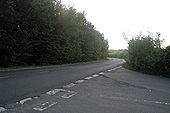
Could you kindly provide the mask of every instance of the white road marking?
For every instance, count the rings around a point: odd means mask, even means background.
[[[112,69],[108,70],[109,72],[117,69],[122,67],[123,66],[120,66],[116,67]]]
[[[87,78],[83,78],[86,80],[92,79],[94,77],[85,77]]]
[[[59,92],[63,92],[67,90],[64,89],[56,89],[52,90],[45,93],[52,96],[53,95],[54,95]]]
[[[161,104],[166,105],[170,105],[170,103],[166,102],[154,101],[146,100],[142,100],[145,102],[150,103]]]
[[[38,97],[33,97],[33,99],[38,99]]]
[[[42,103],[41,105],[37,105],[39,106],[32,108],[35,110],[39,111],[43,111],[51,107],[56,104],[58,103],[56,102],[50,102],[52,103],[48,102],[44,102],[46,103]]]
[[[94,74],[96,75],[92,75],[92,77],[98,77],[100,75]]]
[[[129,101],[140,102],[149,103],[156,104],[169,105],[170,105],[170,103],[168,102],[164,102],[151,100],[148,100],[144,99],[146,100],[139,99],[135,99],[122,97],[106,97],[109,98],[119,100],[124,100]]]
[[[103,75],[105,73],[101,72],[99,74]]]
[[[2,107],[0,107],[0,112],[2,112],[6,111],[6,109]]]
[[[80,83],[84,82],[84,80],[78,80],[74,83]]]
[[[27,99],[20,100],[19,103],[22,104],[23,104],[28,101],[32,100],[32,98],[25,98]]]
[[[60,97],[67,99],[70,98],[78,93],[74,91],[67,91],[69,92],[64,94]]]
[[[65,88],[69,88],[75,86],[77,84],[71,83],[62,87]]]
[[[109,72],[113,70],[108,70]]]

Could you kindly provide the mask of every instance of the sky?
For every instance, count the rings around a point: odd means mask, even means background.
[[[80,12],[85,11],[87,20],[91,22],[96,28],[99,31],[104,34],[105,39],[108,39],[109,45],[109,49],[126,49],[127,47],[127,42],[124,40],[123,33],[124,32],[129,35],[132,36],[139,34],[139,32],[147,33],[147,31],[154,32],[152,33],[160,32],[161,34],[161,38],[165,40],[164,45],[165,47],[169,45],[170,45],[170,1],[168,0],[61,0],[63,4],[73,6]]]

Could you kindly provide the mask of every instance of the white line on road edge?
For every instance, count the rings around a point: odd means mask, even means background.
[[[50,102],[52,103],[48,102],[44,102],[46,103],[42,103],[41,105],[37,105],[39,106],[32,108],[35,110],[39,111],[43,111],[51,107],[56,104],[58,103],[56,102]]]
[[[32,98],[25,98],[27,99],[20,100],[19,103],[22,104],[23,104],[28,101],[32,100]]]
[[[71,83],[62,87],[65,88],[69,88],[75,86],[77,84]]]
[[[170,103],[166,102],[154,101],[147,100],[143,100],[143,102],[152,103],[159,104],[170,105]]]
[[[83,79],[88,80],[94,78],[92,77],[86,77]]]
[[[120,66],[116,67],[112,69],[108,70],[109,72],[117,69],[122,67],[123,66]]]
[[[2,107],[0,107],[0,112],[2,112],[6,111],[6,109]]]
[[[64,94],[60,97],[67,99],[70,98],[78,93],[74,91],[67,91],[69,92]]]
[[[59,92],[63,92],[67,90],[64,89],[56,89],[52,90],[45,93],[51,96],[54,95]]]
[[[98,77],[100,75],[94,74],[96,75],[92,75],[92,77]]]
[[[85,81],[83,80],[79,80],[75,81],[75,83],[81,83]]]
[[[151,100],[147,100],[135,99],[122,97],[106,97],[108,98],[116,100],[124,100],[128,101],[141,102],[147,103],[158,104],[166,105],[170,105],[170,103],[168,102],[164,102]]]

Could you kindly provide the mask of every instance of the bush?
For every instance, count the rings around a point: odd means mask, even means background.
[[[138,71],[144,72],[146,73],[164,75],[169,76],[170,72],[170,46],[169,46],[166,48],[165,49],[161,47],[162,42],[163,41],[159,39],[160,35],[156,35],[156,38],[153,37],[153,35],[138,35],[129,41],[128,42],[128,56],[126,60],[127,60],[127,64],[134,69]]]

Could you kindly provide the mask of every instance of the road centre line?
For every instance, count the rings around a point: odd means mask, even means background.
[[[92,77],[86,77],[83,79],[88,80],[94,78]]]
[[[108,70],[109,72],[117,69],[122,67],[123,66],[120,66],[116,67],[112,69]]]
[[[99,74],[103,75],[105,73],[101,72]]]
[[[75,81],[75,83],[81,83],[85,81],[83,80],[79,80]]]
[[[94,74],[96,75],[92,75],[92,77],[98,77],[100,75]]]

